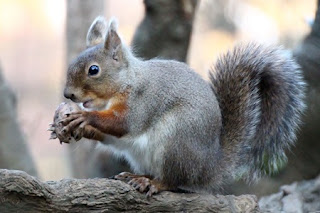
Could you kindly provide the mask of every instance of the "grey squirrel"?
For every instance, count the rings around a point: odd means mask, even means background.
[[[90,139],[95,137],[96,133],[104,133],[106,139],[99,140],[115,153],[114,154],[127,160],[135,174],[125,172],[115,176],[116,179],[127,181],[141,192],[146,192],[149,196],[164,190],[182,190],[214,192],[233,179],[241,177],[249,181],[259,177],[263,171],[262,167],[276,168],[281,160],[285,160],[285,150],[294,144],[297,130],[300,124],[300,117],[305,107],[304,100],[305,84],[300,70],[287,51],[277,47],[254,44],[239,45],[218,59],[214,67],[209,73],[210,81],[205,81],[186,64],[172,60],[143,60],[135,57],[131,51],[122,41],[117,31],[117,23],[112,19],[108,25],[104,17],[97,17],[89,29],[87,36],[87,48],[69,65],[64,96],[79,104],[83,110],[65,115],[60,122],[64,127],[61,134],[71,134],[77,141],[84,136]],[[90,129],[91,133],[84,134],[84,129]]]

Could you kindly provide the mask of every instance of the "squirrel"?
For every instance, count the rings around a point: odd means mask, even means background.
[[[125,181],[141,192],[145,192],[149,196],[164,190],[183,190],[197,192],[218,192],[227,183],[240,177],[250,182],[264,174],[263,168],[276,169],[282,161],[286,160],[285,150],[295,144],[297,130],[301,123],[300,118],[305,108],[304,99],[305,85],[300,68],[292,58],[290,52],[279,47],[252,43],[238,45],[232,50],[219,58],[209,73],[209,81],[206,81],[186,64],[178,61],[157,59],[145,60],[135,57],[132,51],[122,40],[117,30],[117,20],[111,19],[108,24],[104,17],[97,17],[89,28],[86,41],[87,47],[68,67],[64,96],[79,104],[83,110],[65,115],[60,122],[63,126],[63,134],[72,134],[77,141],[84,136],[83,131],[88,125],[93,133],[84,135],[90,139],[90,135],[94,138],[94,131],[105,134],[105,139],[99,140],[117,156],[126,158],[134,173],[122,172],[113,178]]]

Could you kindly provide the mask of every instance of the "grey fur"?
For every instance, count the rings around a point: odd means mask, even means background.
[[[126,46],[121,42],[119,53],[122,57],[120,61],[114,62],[104,44],[88,49],[77,58],[69,69],[68,77],[75,79],[83,74],[82,68],[73,68],[80,64],[83,68],[92,63],[100,64],[102,78],[95,80],[95,87],[100,88],[107,82],[111,85],[118,85],[119,91],[130,91],[127,102],[128,109],[127,120],[129,133],[118,139],[103,141],[116,155],[125,157],[135,172],[150,175],[160,180],[171,188],[180,188],[198,191],[214,191],[219,189],[223,184],[241,173],[245,178],[258,176],[265,155],[268,155],[271,165],[280,157],[285,156],[284,150],[288,148],[294,143],[296,131],[300,122],[300,116],[304,108],[304,85],[300,71],[287,52],[276,47],[265,47],[253,44],[239,46],[219,59],[214,69],[210,73],[210,82],[205,81],[184,63],[170,60],[150,60],[144,61],[136,58]],[[111,30],[117,38],[116,29]]]
[[[296,131],[300,123],[300,117],[305,108],[304,100],[305,84],[302,78],[302,73],[298,66],[291,57],[291,53],[280,48],[270,46],[266,47],[252,43],[247,45],[239,45],[233,51],[229,52],[217,62],[215,68],[210,74],[213,88],[218,98],[224,123],[224,128],[221,141],[231,152],[236,154],[230,154],[231,158],[237,162],[234,166],[243,172],[249,171],[249,173],[245,178],[249,181],[260,176],[264,169],[271,171],[276,170],[281,161],[286,161],[285,150],[289,148],[293,145],[296,139]]]

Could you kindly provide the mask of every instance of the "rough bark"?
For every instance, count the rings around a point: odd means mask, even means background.
[[[278,193],[263,197],[259,201],[259,206],[262,212],[293,212],[297,213],[308,212],[320,212],[320,176],[313,180],[298,182],[296,182],[290,185],[286,185],[281,187]]]
[[[145,10],[145,16],[144,18],[136,30],[132,44],[137,55],[138,56],[147,59],[158,57],[168,59],[173,59],[185,62],[186,61],[188,49],[192,31],[192,26],[196,8],[198,1],[196,0],[179,0],[175,1],[169,0],[164,1],[162,0],[144,0]]]
[[[58,181],[54,181],[42,182],[22,171],[8,170],[0,170],[0,212],[55,212],[118,212],[122,211],[131,212],[257,212],[259,211],[255,195],[249,195],[236,196],[230,195],[225,196],[219,195],[189,194],[181,193],[163,192],[150,198],[146,198],[144,194],[139,193],[135,189],[123,182],[109,179],[66,179]]]
[[[28,147],[24,136],[20,128],[17,120],[16,103],[16,99],[14,93],[6,82],[2,75],[1,66],[0,68],[0,95],[1,99],[0,104],[0,168],[15,169],[23,170],[33,175],[37,175],[37,173]]]

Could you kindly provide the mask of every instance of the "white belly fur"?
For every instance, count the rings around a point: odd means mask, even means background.
[[[127,160],[131,167],[134,172],[138,174],[146,174],[151,175],[155,177],[160,177],[161,167],[162,159],[161,155],[163,148],[162,146],[151,138],[147,132],[141,135],[133,138],[131,137],[127,137],[119,139],[114,137],[107,139],[104,144],[106,148],[112,152],[115,156],[119,157],[123,157]]]

